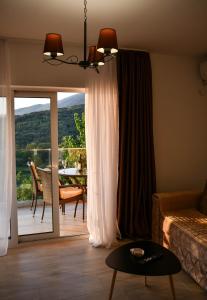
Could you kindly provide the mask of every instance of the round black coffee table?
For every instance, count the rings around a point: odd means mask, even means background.
[[[117,271],[125,272],[127,273],[145,276],[145,285],[147,285],[147,276],[157,276],[168,275],[172,292],[173,298],[175,300],[175,293],[173,281],[172,274],[178,273],[181,269],[181,265],[178,259],[172,252],[165,248],[160,245],[150,241],[138,241],[136,242],[128,243],[112,251],[106,259],[106,263],[110,268],[114,269],[109,297],[109,300],[111,300],[117,273]],[[132,255],[130,251],[131,248],[142,248],[145,253],[142,258],[138,258]],[[153,260],[147,262],[146,263],[144,259],[154,255],[158,257]]]

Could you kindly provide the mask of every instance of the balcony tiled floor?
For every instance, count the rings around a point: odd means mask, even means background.
[[[41,224],[42,206],[38,206],[34,218],[33,213],[30,207],[18,207],[18,231],[19,235],[23,235],[39,233],[52,232],[52,211],[51,207],[46,207],[44,219]],[[74,211],[75,203],[67,203],[66,206],[66,211],[64,216],[59,209],[60,225],[60,236],[72,236],[77,235],[88,234],[87,226],[86,221],[87,217],[85,212],[85,219],[83,222],[82,215],[82,204],[80,203],[77,210],[76,218],[73,217]],[[86,208],[85,211],[86,213]]]

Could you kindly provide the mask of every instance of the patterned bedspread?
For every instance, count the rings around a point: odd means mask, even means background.
[[[198,284],[207,290],[207,217],[195,209],[182,209],[184,210],[171,211],[167,213],[164,219],[163,226],[163,243],[165,247],[169,248],[177,255],[180,260],[184,270],[192,276]]]

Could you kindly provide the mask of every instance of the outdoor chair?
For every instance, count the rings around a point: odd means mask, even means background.
[[[35,164],[33,161],[29,161],[31,162],[27,162],[27,164],[30,170],[32,179],[32,198],[31,211],[34,205],[33,217],[35,215],[37,204],[38,197],[43,197],[43,194],[41,181],[38,175]]]
[[[84,219],[85,203],[84,190],[81,185],[76,184],[66,185],[62,185],[59,181],[59,203],[62,209],[62,214],[65,214],[65,204],[68,203],[76,201],[76,204],[74,213],[74,217],[76,216],[76,212],[77,206],[80,200],[83,202],[83,221]],[[43,192],[43,210],[42,214],[41,221],[43,221],[45,209],[46,204],[52,205],[52,175],[51,170],[45,169],[37,168],[37,171],[41,179]]]

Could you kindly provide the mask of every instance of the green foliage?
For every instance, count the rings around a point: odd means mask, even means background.
[[[81,118],[78,113],[74,113],[74,120],[77,132],[79,133],[74,135],[65,136],[62,138],[62,142],[60,146],[60,147],[65,148],[85,148],[86,144],[85,139],[85,113],[83,112],[82,111]]]
[[[36,148],[41,149],[47,149],[51,147],[50,121],[50,111],[42,111],[38,112],[35,112],[23,115],[18,115],[15,117],[16,135],[16,149],[23,149],[27,148],[28,150]],[[78,132],[75,124],[74,115],[76,112],[80,116],[84,111],[84,105],[78,105],[72,107],[66,108],[62,108],[58,109],[58,135],[59,143],[61,143],[63,137],[68,135],[75,136]],[[31,147],[34,145],[34,148]]]
[[[34,143],[27,144],[26,147],[27,150],[32,150],[30,149],[34,150],[32,149],[38,149],[38,144],[33,142]]]
[[[74,119],[76,127],[78,131],[79,135],[78,135],[75,137],[77,141],[78,144],[79,142],[79,146],[80,148],[84,148],[86,147],[85,136],[85,113],[83,112],[80,118],[78,114],[79,113],[74,113]]]
[[[59,157],[60,157],[59,166],[61,169],[65,163],[65,167],[76,167],[76,163],[77,163],[81,155],[82,164],[82,168],[86,168],[86,149],[84,148],[80,149],[82,148],[63,148],[59,150],[61,151],[60,152]],[[63,162],[64,160],[64,164]]]
[[[74,135],[65,136],[62,138],[62,142],[60,146],[62,148],[67,150],[62,150],[62,160],[64,160],[64,162],[65,166],[70,167],[75,167],[76,162],[78,161],[81,156],[82,162],[82,167],[86,169],[86,153],[85,144],[86,146],[85,137],[85,114],[83,111],[80,117],[78,113],[74,113],[74,120],[76,128],[78,134]],[[83,148],[84,149],[79,149],[79,148]],[[77,149],[72,149],[75,148]]]
[[[19,186],[21,184],[22,178],[22,171],[18,171],[20,172],[17,172],[16,177],[17,186]]]
[[[36,112],[20,116],[16,116],[15,120],[16,132],[16,148],[19,149],[24,149],[26,148],[28,144],[30,144],[34,143],[34,144],[39,146],[39,143],[47,143],[49,148],[50,142],[50,112],[48,111],[43,111],[41,112]]]
[[[17,180],[17,200],[27,200],[32,199],[32,181],[30,176],[24,175],[22,171],[19,171],[16,176]]]

